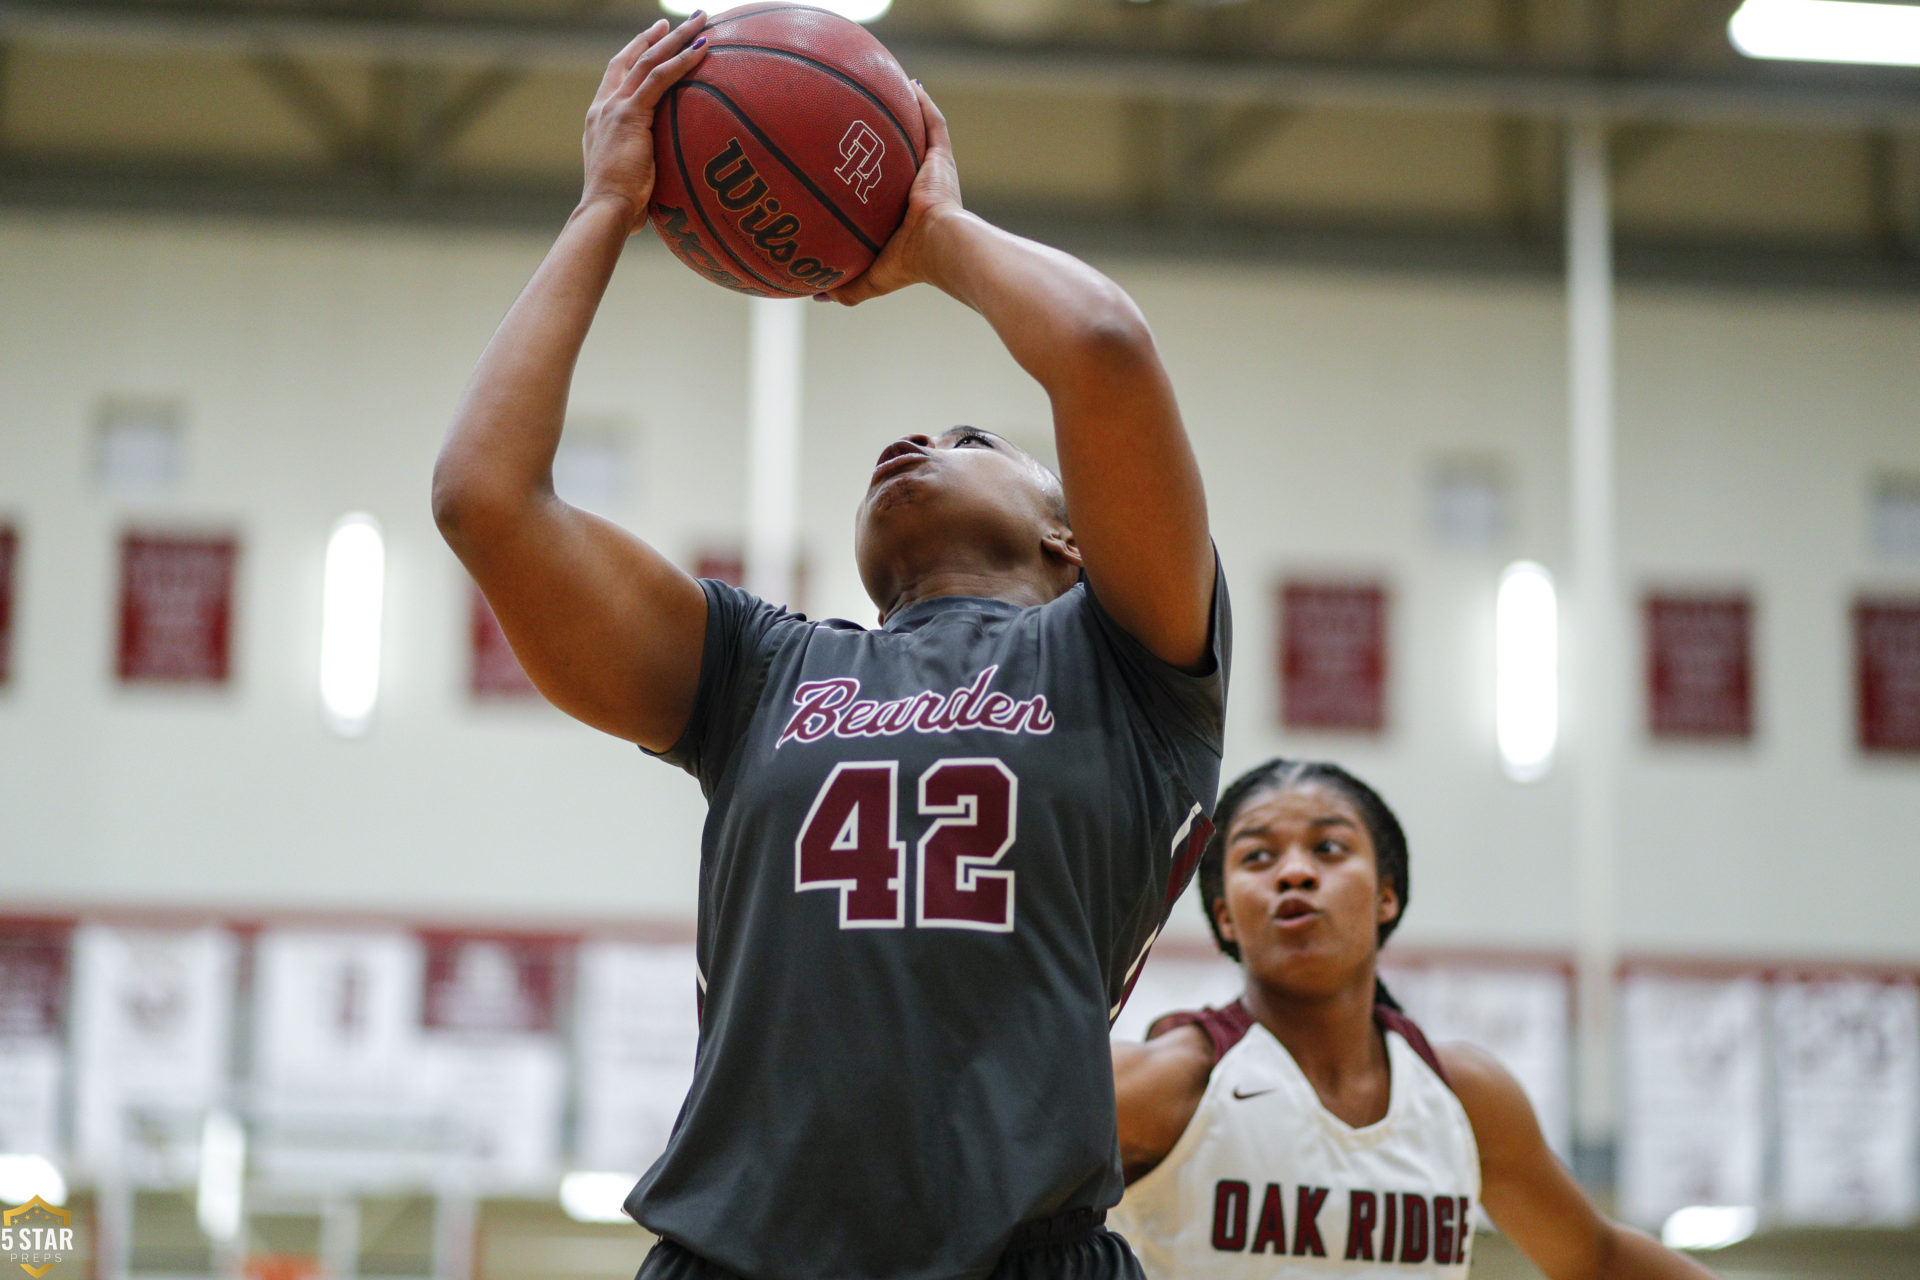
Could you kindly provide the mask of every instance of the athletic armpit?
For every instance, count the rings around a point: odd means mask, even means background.
[[[1197,1027],[1187,1026],[1143,1044],[1117,1043],[1112,1046],[1118,1133],[1124,1176],[1130,1183],[1157,1167],[1175,1147],[1196,1114],[1215,1061],[1210,1046]]]
[[[700,672],[693,708],[679,741],[663,752],[642,751],[684,769],[700,781],[704,793],[710,797],[753,713],[762,671],[777,633],[785,627],[807,625],[804,619],[743,590],[713,579],[700,579],[708,610]]]
[[[1225,710],[1232,660],[1232,613],[1224,570],[1216,551],[1207,661],[1200,672],[1187,672],[1160,659],[1109,615],[1089,583],[1084,586],[1089,611],[1133,698],[1148,712],[1156,730],[1177,730],[1182,736],[1207,746],[1217,757],[1222,749]]]

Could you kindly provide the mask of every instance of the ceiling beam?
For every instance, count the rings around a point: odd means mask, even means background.
[[[913,73],[943,87],[1097,97],[1149,97],[1233,107],[1259,104],[1513,114],[1547,117],[1597,114],[1611,119],[1795,125],[1831,129],[1920,129],[1920,74],[1898,69],[1751,66],[1730,73],[1598,71],[1563,65],[1188,55],[1095,47],[1027,44],[1012,46],[901,35],[888,43]],[[252,1],[0,0],[0,38],[149,50],[169,47],[251,54],[277,50],[307,57],[481,67],[496,65],[598,70],[631,36],[630,22],[581,18],[550,20],[482,15],[460,16],[331,5],[324,9],[269,7]]]
[[[81,157],[12,157],[0,158],[0,211],[47,210],[285,219],[289,223],[354,221],[516,229],[542,237],[555,233],[578,198],[577,184],[554,182],[447,183],[398,189],[372,173],[290,168],[146,166]],[[1519,237],[1493,222],[1483,224],[1328,222],[1283,215],[1257,219],[1224,218],[1181,207],[1159,213],[984,201],[973,202],[982,214],[1009,228],[1082,253],[1162,260],[1217,260],[1535,278],[1551,288],[1561,269],[1559,237]],[[1723,236],[1701,241],[1650,237],[1625,231],[1618,238],[1617,261],[1623,279],[1766,288],[1813,288],[1885,292],[1920,298],[1920,258],[1890,258],[1882,246],[1863,239],[1856,249],[1788,242],[1743,242]],[[635,238],[642,251],[652,251],[654,237],[645,233]]]

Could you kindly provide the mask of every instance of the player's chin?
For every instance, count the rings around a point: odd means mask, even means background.
[[[921,466],[881,476],[872,482],[862,502],[861,515],[863,520],[882,518],[899,511],[924,504],[933,491],[925,473],[929,468]]]
[[[1270,929],[1258,944],[1262,968],[1287,979],[1290,984],[1295,981],[1311,986],[1337,978],[1348,963],[1347,949],[1325,929],[1293,930]]]

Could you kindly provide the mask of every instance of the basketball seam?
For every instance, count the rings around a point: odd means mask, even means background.
[[[706,82],[689,80],[677,87],[687,90],[701,90],[713,96],[721,102],[744,128],[751,132],[759,143],[778,161],[864,246],[877,256],[882,248],[865,234],[855,222],[837,207],[823,190],[770,139],[736,102],[718,88]]]
[[[740,20],[783,9],[813,6],[800,6],[784,2],[768,4],[749,9],[744,8],[728,11],[722,15],[714,18],[707,23],[703,30],[710,32],[723,25]]]
[[[672,137],[674,158],[690,203],[716,243],[745,274],[782,296],[798,297],[807,295],[809,291],[785,288],[761,275],[737,254],[707,214],[698,191],[692,180],[686,164],[678,126],[679,120],[678,97],[682,91],[691,86],[690,82],[672,88],[669,94],[669,127]]]
[[[913,160],[917,171],[920,161],[920,156],[905,125],[875,94],[859,81],[839,69],[799,52],[766,45],[728,43],[723,48],[748,50],[796,60],[836,78],[866,98],[895,128]]]

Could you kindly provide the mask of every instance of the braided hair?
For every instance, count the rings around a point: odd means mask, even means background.
[[[1240,775],[1221,794],[1215,808],[1215,828],[1203,851],[1197,870],[1201,907],[1220,951],[1237,962],[1241,960],[1239,945],[1222,934],[1213,904],[1224,897],[1224,856],[1228,831],[1241,809],[1258,793],[1285,790],[1315,782],[1329,785],[1356,808],[1374,845],[1379,878],[1393,887],[1400,909],[1392,918],[1378,925],[1377,945],[1383,946],[1404,916],[1410,896],[1409,858],[1406,834],[1393,811],[1372,787],[1333,762],[1292,760],[1276,757]],[[1375,1002],[1396,1010],[1400,1007],[1376,976]]]

